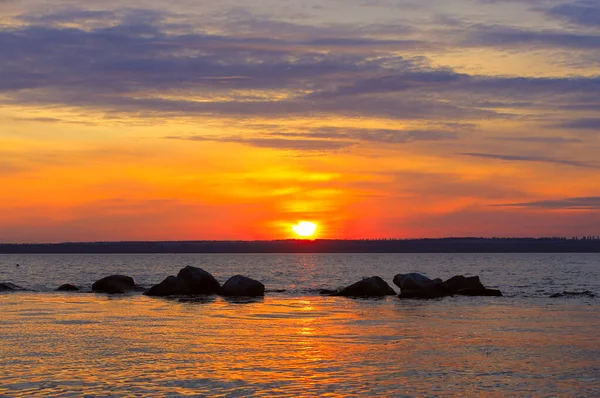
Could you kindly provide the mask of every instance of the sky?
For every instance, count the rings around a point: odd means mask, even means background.
[[[405,238],[471,236],[567,236],[600,235],[600,2],[596,0],[273,0],[170,0],[0,0],[0,242],[55,242],[72,241],[282,239],[294,238],[293,225],[303,219],[317,224],[316,238]]]

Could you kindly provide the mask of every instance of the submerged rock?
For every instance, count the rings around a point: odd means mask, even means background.
[[[153,286],[144,293],[145,295],[150,296],[157,296],[162,297],[166,296],[187,295],[191,295],[191,290],[188,285],[184,279],[173,276],[168,276],[165,280]]]
[[[92,286],[92,290],[99,293],[120,294],[132,291],[135,287],[135,283],[132,277],[121,275],[112,275],[103,278],[95,282]]]
[[[264,296],[265,292],[265,286],[261,282],[241,275],[235,275],[227,280],[225,284],[219,289],[219,295],[227,297],[253,297]]]
[[[19,286],[9,282],[0,282],[0,292],[15,291],[21,291],[25,290],[25,289]]]
[[[337,291],[338,290],[326,289],[319,289],[318,292],[319,295],[332,295],[336,293]]]
[[[441,279],[435,279],[433,280],[419,273],[411,273],[407,274],[397,274],[392,281],[401,289],[399,296],[401,298],[436,298],[451,295],[443,288]]]
[[[286,289],[265,289],[265,293],[283,293],[287,291]]]
[[[378,276],[373,276],[362,280],[343,288],[331,295],[335,296],[356,297],[381,297],[391,295],[395,295],[396,293],[383,279]]]
[[[476,288],[472,289],[463,289],[459,290],[456,294],[460,295],[469,296],[503,296],[500,290],[495,289],[481,288]]]
[[[564,291],[561,293],[556,293],[551,295],[550,298],[569,297],[583,296],[592,298],[596,295],[590,291],[586,290],[587,291],[578,292],[574,292]]]
[[[80,289],[76,285],[72,284],[64,284],[55,289],[57,291],[79,291]]]
[[[218,292],[221,286],[219,282],[209,273],[201,268],[191,266],[187,266],[180,270],[177,277],[185,281],[190,291],[190,294],[205,295],[214,294]]]

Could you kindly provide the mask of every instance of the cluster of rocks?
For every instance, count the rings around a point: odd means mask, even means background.
[[[92,292],[111,294],[121,294],[136,291],[143,291],[145,295],[161,297],[174,296],[203,296],[216,294],[225,297],[260,297],[265,295],[265,287],[261,282],[242,275],[231,276],[222,286],[209,272],[197,267],[187,266],[180,270],[177,276],[169,276],[161,282],[147,289],[137,285],[132,277],[123,275],[112,275],[97,280],[92,286]],[[482,284],[478,276],[465,277],[461,275],[455,276],[445,281],[441,279],[431,279],[419,273],[396,274],[393,279],[393,283],[400,288],[399,298],[413,298],[426,299],[437,298],[455,295],[474,296],[503,296],[500,290],[487,288]],[[382,297],[396,295],[395,291],[388,283],[378,276],[373,276],[336,290],[322,289],[318,292],[323,295],[351,297]],[[595,294],[587,290],[579,292],[567,291],[550,295],[551,298],[584,296],[594,298]],[[0,282],[0,292],[23,291],[29,290],[9,282]],[[78,286],[66,283],[58,287],[56,291],[72,292],[81,290]],[[285,290],[271,290],[271,292],[281,292]]]
[[[240,275],[236,275],[228,279],[225,284],[221,285],[210,273],[200,268],[191,266],[187,266],[180,270],[177,276],[169,276],[161,282],[153,286],[144,292],[145,295],[150,296],[164,297],[169,296],[185,296],[208,295],[216,294],[227,297],[257,297],[264,296],[265,288],[262,283],[253,279]],[[113,294],[125,293],[138,290],[132,277],[121,275],[111,275],[96,281],[92,286],[93,292]]]
[[[445,281],[438,279],[431,279],[419,273],[411,273],[407,274],[397,274],[393,279],[394,284],[400,288],[399,298],[436,298],[454,295],[477,296],[503,296],[500,290],[486,288],[480,281],[478,276],[466,277],[461,275],[453,277]],[[381,297],[397,294],[381,277],[375,276],[360,281],[333,292],[328,291],[323,293],[335,296],[362,297]]]

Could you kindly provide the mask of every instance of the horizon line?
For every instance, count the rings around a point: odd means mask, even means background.
[[[493,236],[489,237],[481,236],[462,236],[440,237],[408,238],[356,238],[352,239],[334,238],[301,239],[297,238],[277,239],[257,239],[253,240],[235,239],[225,239],[219,240],[215,239],[195,240],[137,240],[103,241],[74,241],[52,242],[0,242],[0,245],[57,245],[80,244],[111,244],[134,243],[260,243],[293,242],[311,243],[322,242],[341,242],[390,241],[412,241],[435,240],[600,240],[600,236],[592,235],[577,235],[575,236],[539,236],[511,237]]]

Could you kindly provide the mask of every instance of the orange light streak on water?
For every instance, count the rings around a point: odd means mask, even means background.
[[[598,366],[598,337],[593,337],[600,324],[597,307],[553,305],[515,307],[491,302],[483,305],[447,300],[444,304],[396,300],[354,300],[318,297],[305,298],[271,297],[247,303],[210,298],[185,303],[137,296],[114,298],[85,294],[8,294],[0,296],[3,321],[0,327],[2,360],[0,364],[0,394],[18,397],[36,395],[87,394],[94,395],[173,394],[281,396],[427,394],[476,395],[542,395],[552,392],[589,394],[600,386],[599,377],[586,373]]]

